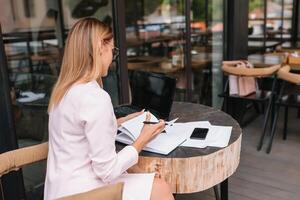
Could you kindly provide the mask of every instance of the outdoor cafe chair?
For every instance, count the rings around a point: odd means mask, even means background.
[[[13,171],[17,171],[23,167],[30,164],[47,159],[48,149],[48,142],[39,144],[10,151],[0,154],[0,183],[2,185],[1,178],[7,174]],[[100,187],[96,189],[90,191],[69,196],[58,199],[60,200],[121,200],[122,198],[123,187],[123,183],[116,183],[118,184]],[[0,192],[1,194],[1,189]]]
[[[230,95],[229,90],[229,77],[226,82],[223,93],[220,96],[224,98],[223,107],[224,111],[230,114],[242,124],[245,112],[241,112],[242,109],[237,109],[237,106],[232,106],[230,110],[229,105],[229,101],[238,103],[239,104],[243,103],[247,104],[252,103],[255,107],[259,104],[262,105],[262,109],[267,103],[267,109],[264,114],[264,119],[262,132],[257,148],[258,151],[262,148],[263,142],[265,135],[269,118],[271,113],[273,109],[274,100],[277,89],[277,81],[276,74],[277,70],[282,66],[280,65],[275,65],[268,67],[258,67],[260,68],[252,67],[236,67],[235,65],[223,64],[222,69],[226,76],[233,75],[239,77],[253,77],[257,82],[257,88],[255,92],[245,96],[235,95]],[[238,111],[240,113],[235,113]]]
[[[280,89],[278,97],[276,101],[276,106],[274,119],[271,132],[271,136],[267,147],[267,153],[271,153],[272,145],[274,137],[276,131],[277,123],[279,115],[280,107],[284,107],[284,118],[283,139],[286,140],[287,138],[287,134],[288,114],[289,108],[295,108],[300,109],[300,99],[298,98],[300,94],[300,74],[298,74],[291,72],[291,68],[288,64],[279,69],[277,73],[278,78],[280,81]]]

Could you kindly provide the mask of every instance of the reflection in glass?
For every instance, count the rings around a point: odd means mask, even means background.
[[[284,21],[283,22],[283,38],[285,39],[289,39],[291,36],[292,23],[293,7],[293,0],[284,0],[284,4],[283,17]]]
[[[248,23],[249,29],[249,37],[252,38],[257,38],[255,37],[263,38],[264,32],[264,20],[265,16],[264,9],[264,0],[249,0],[249,25]]]
[[[282,42],[288,41],[289,38],[291,38],[291,27],[293,7],[293,0],[250,0],[249,3],[249,47],[254,49],[259,50],[259,46],[263,47],[267,50],[274,48],[274,46],[278,45]]]
[[[222,88],[220,68],[222,59],[222,53],[223,15],[223,1],[219,0],[208,1],[196,0],[192,0],[191,21],[191,34],[192,52],[191,50],[192,58],[193,80],[193,100],[207,105],[213,105],[219,108],[220,104],[217,94]]]
[[[48,137],[47,123],[48,119],[47,111],[47,107],[52,87],[56,80],[59,73],[60,57],[61,50],[58,45],[57,40],[58,32],[56,28],[56,23],[58,10],[56,5],[45,0],[35,1],[3,0],[0,6],[0,17],[3,33],[3,38],[5,45],[5,52],[7,57],[9,77],[9,83],[11,87],[11,93],[14,117],[19,148],[45,142]],[[46,163],[44,162],[39,162],[23,168],[23,174],[26,193],[28,199],[35,199],[42,198],[43,192],[43,187]]]
[[[139,2],[132,0],[126,2],[126,33],[128,62],[129,76],[133,70],[140,70],[157,73],[162,73],[177,78],[177,86],[178,90],[177,94],[184,98],[186,90],[186,83],[184,65],[184,46],[185,42],[184,38],[185,28],[185,24],[184,1],[157,1],[139,1]]]
[[[185,35],[186,31],[185,6],[185,1],[169,1],[165,0],[161,1],[135,1],[131,0],[126,2],[126,31],[128,64],[129,74],[134,70],[140,70],[158,73],[162,73],[177,79],[176,90],[176,100],[182,101],[186,101],[187,83],[186,77],[185,55],[189,53],[191,54],[193,74],[192,75],[192,101],[212,105],[212,67],[213,59],[219,60],[218,65],[222,57],[222,42],[223,20],[223,0],[215,0],[211,1],[205,0],[195,0],[191,1],[191,37],[191,41],[192,47],[191,52],[185,52]]]
[[[58,77],[63,51],[63,40],[62,36],[65,31],[59,24],[59,9],[57,1],[39,0],[40,1],[28,0],[2,0],[0,3],[0,18],[5,46],[5,51],[8,63],[9,81],[11,88],[11,93],[16,131],[19,147],[29,146],[47,141],[48,137],[48,119],[47,108],[52,88]],[[111,1],[105,0],[101,1],[101,5],[96,1],[78,1],[62,0],[66,34],[69,29],[78,19],[78,17],[89,16],[93,16],[112,25],[112,10]],[[39,162],[23,168],[24,183],[27,195],[27,199],[42,199],[46,162]],[[116,73],[116,66],[114,65],[109,73],[109,75],[104,81],[105,89],[111,94],[113,103],[118,105],[118,81]]]
[[[110,0],[62,0],[63,5],[64,23],[67,32],[73,25],[76,22],[83,17],[94,17],[108,24],[113,28],[112,5],[112,1]],[[119,92],[118,79],[116,62],[113,62],[108,72],[108,76],[103,79],[104,89],[110,94],[112,101],[113,105],[115,106],[119,104]]]

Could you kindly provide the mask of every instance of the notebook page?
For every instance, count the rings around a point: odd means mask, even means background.
[[[136,139],[139,135],[142,129],[144,124],[142,123],[146,120],[146,116],[147,112],[144,112],[144,113],[134,118],[123,123],[122,124],[121,126],[129,131],[134,138]],[[150,121],[154,122],[158,122],[158,120],[154,115],[150,113],[151,119],[150,117]]]

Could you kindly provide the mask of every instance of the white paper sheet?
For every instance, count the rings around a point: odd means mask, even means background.
[[[226,147],[228,144],[230,139],[232,128],[231,126],[221,126],[207,125],[204,125],[200,126],[195,126],[192,128],[208,128],[209,130],[205,139],[206,140],[191,139],[188,137],[187,139],[181,146],[189,147],[204,148],[208,146],[215,147],[221,147],[219,148]],[[192,134],[190,132],[190,134],[189,136]]]
[[[29,91],[25,91],[27,92],[21,92],[21,96],[24,96],[22,97],[17,99],[17,101],[22,103],[31,102],[36,100],[41,99],[45,97],[45,93],[36,93]]]

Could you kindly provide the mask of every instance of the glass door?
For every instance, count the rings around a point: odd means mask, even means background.
[[[63,53],[64,41],[69,29],[79,18],[83,17],[92,16],[105,22],[113,26],[112,1],[105,0],[101,1],[65,0],[57,0],[53,1],[43,0],[3,0],[0,4],[0,21],[2,28],[6,57],[8,65],[8,77],[10,89],[14,122],[16,129],[17,142],[19,147],[30,146],[48,141],[48,119],[47,108],[52,88],[58,77],[60,70],[60,65]],[[23,175],[26,194],[27,199],[42,199],[46,168],[46,161],[42,161],[23,168]],[[117,70],[117,66],[114,63],[108,76],[104,81],[104,87],[110,94],[112,98],[113,104],[118,105],[119,94]]]

